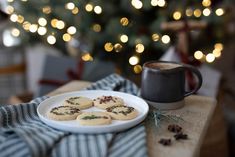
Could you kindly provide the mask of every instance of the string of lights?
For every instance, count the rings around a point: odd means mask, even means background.
[[[57,40],[63,40],[65,42],[70,42],[74,37],[78,30],[75,25],[68,25],[63,19],[55,18],[50,19],[48,15],[53,14],[53,9],[49,5],[44,6],[41,10],[44,16],[39,16],[36,23],[30,22],[30,19],[26,19],[23,15],[18,14],[12,4],[15,0],[8,0],[9,5],[7,6],[5,11],[10,15],[10,20],[14,23],[18,23],[18,25],[22,27],[24,31],[37,34],[40,36],[45,38],[48,44],[52,45],[56,44]],[[225,14],[224,8],[215,8],[215,10],[212,10],[211,5],[212,4],[211,0],[202,0],[201,6],[202,5],[203,9],[199,8],[188,7],[184,10],[175,10],[172,14],[172,18],[176,21],[180,20],[186,17],[191,17],[200,18],[201,16],[208,17],[213,14],[217,16],[221,16]],[[78,14],[82,9],[89,13],[93,13],[98,16],[103,13],[103,7],[99,5],[95,5],[89,2],[83,6],[85,7],[80,9],[78,5],[77,7],[74,2],[68,2],[64,4],[64,9],[71,12],[74,15]],[[133,66],[133,71],[136,73],[140,73],[142,68],[139,64],[140,60],[140,54],[145,52],[146,46],[137,36],[135,43],[134,49],[134,53],[129,59],[129,64]],[[223,49],[223,43],[216,43],[214,46],[214,50],[210,53],[203,53],[202,50],[197,50],[194,54],[195,59],[205,62],[212,63],[215,59],[220,57]],[[117,38],[117,42],[115,43],[109,41],[104,43],[103,47],[106,52],[120,52],[124,48],[126,43],[130,42],[129,34],[125,32],[118,35]],[[165,45],[170,44],[171,40],[170,36],[167,34],[162,34],[159,32],[153,32],[149,37],[152,42],[159,42]],[[164,0],[151,0],[150,4],[152,7],[156,7],[163,8],[167,7],[167,2]],[[143,1],[139,0],[131,0],[131,6],[137,10],[141,10],[144,6]],[[120,17],[119,24],[123,27],[130,27],[131,19],[127,17]],[[18,38],[21,34],[21,30],[15,27],[11,29],[11,35]],[[95,32],[100,32],[102,28],[101,24],[97,23],[94,23],[91,28]],[[82,59],[85,61],[92,61],[93,59],[92,55],[88,52],[83,54]],[[60,39],[55,34],[56,31],[62,31],[64,32]],[[20,0],[25,3],[31,0]]]

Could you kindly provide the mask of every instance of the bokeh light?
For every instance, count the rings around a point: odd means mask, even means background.
[[[94,8],[94,12],[97,14],[101,14],[102,12],[102,8],[99,6],[95,6]]]
[[[56,39],[53,35],[49,35],[47,38],[47,42],[52,45],[56,43]]]
[[[86,3],[85,9],[87,12],[91,12],[93,9],[93,5],[89,3],[87,5]]]
[[[29,31],[33,33],[37,32],[38,26],[37,24],[31,24],[29,28]]]
[[[120,22],[122,26],[126,26],[130,23],[129,22],[128,18],[124,17],[120,19]]]
[[[199,60],[203,58],[203,53],[200,51],[196,51],[194,54],[194,58],[198,59]]]
[[[39,27],[37,31],[39,35],[45,35],[47,33],[47,29],[44,27]]]
[[[13,14],[10,16],[10,20],[13,22],[17,22],[18,18],[19,17],[15,14]]]
[[[135,49],[137,53],[142,53],[143,52],[145,48],[143,44],[140,43],[136,45]]]
[[[128,36],[126,34],[122,34],[120,37],[120,41],[124,43],[128,42]]]
[[[163,35],[161,39],[164,44],[168,44],[170,41],[170,37],[167,35]]]
[[[205,16],[209,16],[211,14],[211,10],[209,8],[205,8],[203,11],[203,15]]]
[[[133,56],[129,58],[129,61],[130,65],[135,65],[139,63],[139,58],[137,56]]]
[[[190,17],[191,16],[193,15],[193,10],[191,8],[187,8],[185,12],[186,16]]]
[[[68,33],[71,34],[75,34],[76,32],[76,28],[74,26],[70,26],[67,30]]]
[[[222,16],[224,14],[224,10],[222,8],[218,8],[218,10],[217,8],[215,12],[217,16]]]
[[[157,33],[153,33],[155,34],[152,34],[152,40],[156,42],[157,41],[161,38],[160,37]]]
[[[212,63],[215,59],[215,56],[211,53],[210,53],[206,55],[206,60],[208,63]]]
[[[104,48],[107,52],[111,52],[113,49],[113,44],[109,42],[107,42],[106,44],[105,42]]]
[[[120,52],[122,49],[122,45],[120,43],[116,43],[114,46],[115,53],[116,52]]]
[[[82,60],[85,61],[93,61],[93,57],[89,54],[91,53],[84,53],[82,56]]]
[[[173,14],[173,18],[176,20],[179,20],[180,19],[182,15],[181,16],[181,12],[177,11],[176,10]]]
[[[71,2],[70,2],[66,4],[66,9],[73,10],[75,8],[75,4]]]
[[[11,31],[11,33],[14,37],[18,37],[20,34],[20,33],[19,29],[15,28],[14,27]]]
[[[142,72],[142,68],[141,65],[136,65],[133,67],[133,71],[137,74],[141,73]]]
[[[59,29],[63,29],[65,27],[65,23],[61,20],[58,20],[56,23],[56,27]]]
[[[72,38],[70,34],[66,33],[64,34],[63,35],[63,40],[66,42],[70,41]]]
[[[195,9],[194,12],[194,16],[196,17],[200,17],[202,13],[200,9]]]
[[[42,17],[38,19],[38,24],[42,26],[46,26],[47,22],[48,21],[44,18]]]

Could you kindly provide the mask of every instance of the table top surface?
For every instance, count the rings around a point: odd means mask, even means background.
[[[183,128],[183,132],[188,135],[188,140],[174,141],[174,134],[168,131],[167,128],[169,124],[175,124],[170,120],[162,120],[157,128],[154,121],[150,116],[145,121],[146,128],[147,134],[147,140],[148,152],[150,157],[163,157],[167,156],[176,157],[193,157],[197,156],[201,145],[204,138],[211,119],[213,113],[217,102],[213,99],[208,97],[202,96],[191,95],[191,96],[185,98],[185,107],[175,110],[164,111],[164,114],[179,116],[184,119],[176,123]],[[73,81],[69,83],[48,94],[50,96],[51,96],[67,92],[77,91],[83,89],[91,84],[90,82],[80,81]],[[172,146],[163,146],[157,142],[162,138],[171,138],[172,142]],[[152,107],[150,110],[154,110]]]

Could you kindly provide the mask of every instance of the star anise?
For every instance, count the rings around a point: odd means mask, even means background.
[[[171,139],[165,139],[163,138],[159,140],[159,143],[165,146],[167,146],[171,145]]]
[[[182,127],[178,126],[180,125],[174,124],[172,124],[168,126],[168,130],[171,132],[176,133],[180,133],[182,131]]]

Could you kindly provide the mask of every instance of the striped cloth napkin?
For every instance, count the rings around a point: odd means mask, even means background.
[[[37,157],[45,157],[49,156],[56,157],[107,157],[105,156],[114,157],[147,157],[146,134],[144,124],[141,124],[123,132],[116,133],[94,134],[90,135],[82,134],[74,134],[57,130],[50,127],[41,122],[36,112],[36,109],[39,103],[43,101],[47,97],[42,97],[34,100],[29,103],[14,105],[7,105],[0,108],[0,157],[8,157],[12,156],[17,157],[26,157],[30,156]],[[138,90],[135,84],[127,80],[116,74],[113,74],[91,85],[87,90],[96,89],[112,90],[124,92],[136,95]]]

